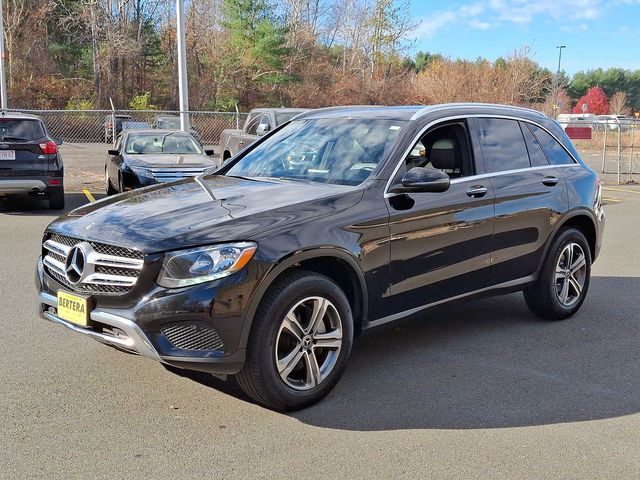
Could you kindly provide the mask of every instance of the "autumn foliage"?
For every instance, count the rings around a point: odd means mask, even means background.
[[[589,89],[585,95],[579,99],[574,108],[572,113],[583,113],[583,105],[586,104],[587,106],[585,113],[591,113],[597,115],[604,115],[609,114],[610,108],[608,97],[601,87],[596,86]]]

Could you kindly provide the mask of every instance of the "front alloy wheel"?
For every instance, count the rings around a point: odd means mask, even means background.
[[[235,377],[243,390],[258,403],[279,410],[291,410],[303,408],[317,402],[330,392],[344,371],[351,349],[353,334],[353,322],[350,304],[344,293],[336,283],[324,275],[300,269],[286,273],[273,284],[263,298],[254,318],[247,346],[245,366]]]
[[[280,377],[290,387],[296,390],[308,390],[317,386],[325,380],[336,365],[342,345],[342,329],[340,316],[335,306],[326,298],[314,296],[303,299],[291,308],[283,320],[277,335],[275,350],[275,359]]]

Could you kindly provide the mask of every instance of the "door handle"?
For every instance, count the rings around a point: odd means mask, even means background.
[[[554,186],[558,184],[559,183],[559,179],[557,177],[551,176],[546,176],[542,181],[542,183],[547,186]]]
[[[477,185],[470,187],[466,192],[469,197],[476,198],[480,198],[486,195],[487,191],[487,188],[481,185]]]

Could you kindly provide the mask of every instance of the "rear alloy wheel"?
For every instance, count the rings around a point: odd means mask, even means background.
[[[587,293],[590,281],[591,261],[591,253],[586,239],[582,233],[575,229],[569,228],[561,231],[553,243],[536,282],[527,288],[524,292],[525,299],[530,309],[540,317],[553,320],[559,320],[567,318],[574,314],[580,307]]]
[[[328,277],[309,271],[297,271],[286,275],[275,283],[266,294],[255,316],[247,348],[247,357],[244,368],[236,377],[243,390],[256,401],[268,407],[280,410],[291,410],[303,408],[317,402],[330,392],[344,371],[351,349],[353,334],[353,323],[350,305],[342,290]]]

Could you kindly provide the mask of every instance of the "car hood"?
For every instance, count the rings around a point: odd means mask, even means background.
[[[138,249],[145,254],[228,241],[255,240],[257,236],[279,228],[291,229],[325,215],[331,215],[357,204],[362,197],[363,191],[355,187],[284,181],[260,181],[222,176],[208,176],[200,180],[207,190],[193,178],[172,183],[156,185],[122,194],[82,206],[53,222],[47,230],[72,237]]]
[[[156,155],[142,154],[137,155],[126,155],[125,159],[128,164],[133,167],[154,168],[170,168],[174,167],[178,169],[181,167],[187,167],[191,168],[200,167],[204,168],[217,165],[215,161],[212,157],[200,154],[160,154]]]

